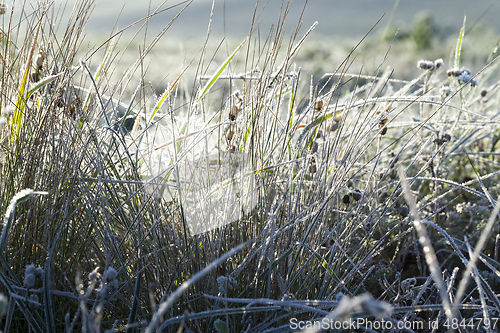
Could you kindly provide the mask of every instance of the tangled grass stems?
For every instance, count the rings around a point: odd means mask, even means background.
[[[445,321],[442,312],[451,309],[456,319],[495,318],[500,312],[495,279],[500,266],[488,236],[499,232],[491,213],[498,189],[498,105],[495,61],[487,63],[475,74],[463,68],[449,69],[450,77],[436,65],[442,61],[418,61],[419,72],[412,78],[398,78],[399,69],[386,68],[399,42],[391,41],[381,61],[372,68],[363,63],[357,74],[352,74],[366,49],[355,43],[338,62],[320,61],[323,72],[309,76],[310,60],[304,57],[315,25],[299,36],[300,21],[288,39],[282,22],[288,18],[290,2],[285,2],[277,24],[262,40],[258,33],[258,5],[245,44],[234,44],[229,35],[216,42],[210,32],[181,65],[172,69],[150,60],[162,37],[191,1],[156,10],[127,29],[137,28],[130,42],[121,42],[123,30],[112,32],[106,42],[83,51],[81,36],[93,2],[79,1],[61,39],[49,21],[50,10],[42,4],[18,27],[27,26],[26,30],[5,29],[9,43],[2,44],[3,68],[13,74],[2,76],[0,128],[1,170],[0,196],[7,220],[0,241],[2,251],[0,279],[10,302],[4,329],[14,331],[146,331],[163,330],[283,332],[292,330],[291,320],[317,322],[324,318],[383,318],[392,323]],[[177,11],[155,38],[135,41],[151,19],[169,9]],[[17,206],[27,196],[16,193],[23,188],[40,189],[44,199]],[[429,230],[427,237],[415,236],[413,218],[420,217]],[[13,116],[21,89],[24,113],[14,121]],[[435,248],[435,255],[429,262],[427,248]],[[465,283],[471,273],[475,278],[473,287]],[[13,129],[20,131],[16,140],[9,139]],[[161,72],[161,79],[150,78],[151,72]],[[404,178],[395,170],[403,165]],[[416,198],[410,205],[404,197]],[[123,64],[132,53],[131,64]],[[465,36],[459,35],[460,49]]]

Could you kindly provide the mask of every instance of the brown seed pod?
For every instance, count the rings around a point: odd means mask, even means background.
[[[67,111],[70,116],[73,117],[76,115],[76,107],[74,103],[71,103],[68,107]]]
[[[34,72],[30,74],[30,78],[33,83],[39,82],[40,80],[40,76],[38,71],[37,71],[35,72]]]
[[[327,128],[326,128],[328,132],[332,132],[336,131],[339,127],[339,123],[338,122],[334,122],[331,124],[327,125]]]
[[[385,135],[387,132],[387,127],[383,127],[380,133],[381,135]]]
[[[36,67],[39,71],[40,70],[43,68],[43,64],[46,57],[46,52],[42,49],[44,48],[40,48],[38,55],[37,55],[35,63],[36,63]]]
[[[236,91],[234,94],[235,100],[235,104],[237,105],[241,105],[243,102],[243,97],[242,99],[241,95],[239,91]]]
[[[323,100],[321,100],[317,101],[314,105],[314,109],[317,111],[321,111],[322,107],[323,109],[324,104]]]
[[[441,146],[444,142],[445,141],[441,138],[437,138],[432,141],[438,145],[436,146]]]
[[[348,205],[350,202],[350,198],[348,194],[347,194],[343,196],[342,200],[344,204]]]
[[[317,171],[317,167],[315,163],[311,163],[309,167],[309,172],[312,173],[316,173]]]
[[[352,196],[355,201],[359,201],[360,200],[362,196],[362,192],[358,189],[354,189],[351,193]]]
[[[312,173],[316,173],[317,171],[316,161],[314,157],[312,157],[309,166],[309,172]]]
[[[384,117],[384,118],[380,120],[378,127],[379,125],[379,129],[380,128],[384,127],[388,122],[389,121],[387,117]]]
[[[317,141],[314,141],[310,147],[311,151],[312,154],[313,152],[313,154],[317,152],[319,147],[319,145]]]
[[[240,108],[238,106],[234,105],[232,106],[231,106],[229,114],[229,120],[231,121],[235,121],[237,117],[240,110]]]
[[[400,216],[405,217],[407,217],[409,213],[409,210],[407,206],[402,206],[399,208],[399,212]]]
[[[232,140],[235,133],[234,131],[230,130],[229,130],[227,134],[227,140],[230,142]]]

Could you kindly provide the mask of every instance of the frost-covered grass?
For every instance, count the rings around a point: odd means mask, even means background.
[[[155,38],[144,36],[145,26],[135,38],[120,33],[101,44],[89,43],[81,36],[93,2],[77,2],[71,22],[60,22],[60,31],[53,31],[51,4],[38,3],[18,22],[10,22],[10,10],[3,15],[0,151],[0,197],[4,215],[0,246],[0,308],[3,331],[66,332],[162,331],[169,332],[292,332],[317,319],[335,323],[351,318],[381,319],[393,323],[460,323],[492,323],[500,314],[498,291],[500,238],[496,217],[498,213],[499,80],[495,44],[468,52],[467,34],[459,33],[440,50],[429,49],[422,60],[412,48],[412,39],[368,38],[359,43],[337,42],[330,48],[314,40],[314,28],[286,32],[278,26],[265,34],[256,30],[244,40],[218,40],[209,35],[197,45],[177,44],[162,58],[163,33]],[[181,12],[182,5],[168,10]],[[286,19],[286,10],[276,20]]]

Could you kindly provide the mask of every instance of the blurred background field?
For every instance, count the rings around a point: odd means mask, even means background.
[[[355,52],[355,58],[349,70],[357,74],[371,75],[379,69],[392,68],[399,79],[409,79],[419,75],[419,70],[415,65],[417,60],[443,58],[447,66],[452,67],[451,61],[459,32],[466,18],[466,36],[462,58],[471,70],[477,71],[496,55],[500,28],[500,3],[496,1],[430,1],[386,0],[378,1],[362,0],[352,1],[324,0],[284,2],[280,0],[260,1],[256,4],[252,1],[237,0],[215,1],[213,5],[211,0],[133,2],[121,0],[96,1],[95,7],[86,27],[86,45],[79,50],[88,54],[94,51],[95,47],[117,32],[156,10],[171,8],[152,17],[144,28],[143,21],[127,29],[117,42],[122,55],[117,60],[119,67],[113,73],[118,80],[123,71],[134,62],[145,40],[150,41],[181,12],[146,58],[147,68],[146,78],[157,95],[161,94],[172,80],[191,62],[197,62],[206,43],[206,54],[213,59],[209,68],[214,70],[249,33],[253,18],[256,22],[252,37],[256,40],[268,37],[270,31],[278,26],[286,33],[282,43],[286,44],[296,28],[301,36],[315,21],[319,22],[296,59],[303,72],[313,76],[313,82],[318,82],[324,73],[332,72],[345,58],[356,44],[374,27]],[[194,78],[197,66],[190,66],[185,76]],[[285,22],[279,22],[280,12],[288,11]],[[210,26],[209,42],[205,41]],[[67,8],[74,4],[69,0]],[[94,68],[100,64],[91,64]],[[104,55],[105,47],[100,52]]]
[[[500,2],[489,0],[470,1],[466,0],[413,1],[409,0],[357,0],[353,1],[331,0],[308,0],[302,19],[306,28],[316,21],[320,21],[314,35],[358,38],[365,34],[384,12],[388,12],[385,19],[376,31],[382,30],[388,21],[390,14],[394,11],[392,23],[396,28],[409,29],[417,13],[427,12],[440,27],[449,31],[457,31],[461,26],[465,14],[470,23],[488,26],[496,31],[500,31]],[[165,2],[160,0],[144,1],[112,0],[110,1],[97,1],[95,9],[87,27],[88,32],[109,32],[117,19],[119,27],[123,27],[146,15],[150,4],[151,12]],[[215,4],[212,31],[213,36],[222,35],[245,37],[248,32],[256,5],[253,1],[239,0],[216,0]],[[205,35],[212,5],[212,0],[195,0],[171,28],[171,35],[179,37]],[[256,13],[262,13],[258,20],[264,33],[268,31],[271,23],[275,21],[282,5],[281,0],[259,1]],[[302,0],[293,2],[290,8],[290,19],[284,27],[288,31],[294,26],[306,2]],[[165,21],[173,17],[174,13],[168,12],[151,21],[150,29],[152,33],[163,28]],[[182,1],[166,1],[164,7],[171,6]],[[68,1],[68,6],[72,6],[75,1]]]

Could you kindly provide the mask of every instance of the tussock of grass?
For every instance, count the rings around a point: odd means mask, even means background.
[[[0,289],[9,299],[0,298],[0,314],[5,317],[3,331],[68,332],[160,331],[281,332],[300,330],[292,323],[353,318],[382,319],[395,324],[403,322],[440,323],[498,318],[500,309],[497,293],[500,268],[496,218],[498,214],[498,87],[496,58],[492,58],[477,72],[444,64],[467,66],[467,36],[460,32],[453,59],[412,59],[415,78],[398,77],[398,68],[392,68],[390,48],[370,73],[356,62],[364,43],[357,44],[339,63],[304,64],[311,71],[326,70],[312,77],[300,65],[316,57],[300,57],[315,27],[300,33],[300,23],[289,36],[282,28],[290,3],[284,3],[275,27],[265,36],[255,23],[246,41],[213,41],[209,33],[198,54],[188,55],[185,65],[164,74],[164,82],[148,83],[148,73],[166,69],[146,60],[174,20],[156,37],[121,49],[122,30],[98,47],[84,50],[83,28],[93,7],[92,1],[78,1],[69,22],[60,22],[61,31],[54,31],[51,4],[39,3],[16,23],[5,12],[1,48],[3,74],[0,95],[1,202],[5,218],[0,243]],[[189,2],[169,8],[182,14]],[[137,54],[126,69],[123,64],[130,54]],[[149,17],[137,24],[145,24],[134,38],[143,34]],[[220,42],[213,53],[208,46]]]

